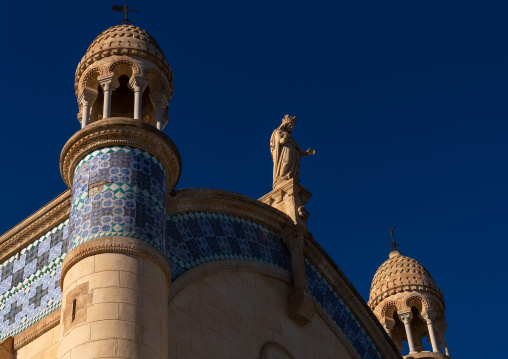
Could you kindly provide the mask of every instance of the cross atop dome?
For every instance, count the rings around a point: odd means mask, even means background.
[[[128,18],[128,13],[131,12],[139,12],[139,10],[131,9],[129,9],[128,5],[123,6],[113,5],[112,6],[112,10],[115,11],[119,12],[123,12],[125,13],[125,17],[124,20],[121,21],[122,24],[127,25],[129,24],[134,25],[134,23],[129,19]]]

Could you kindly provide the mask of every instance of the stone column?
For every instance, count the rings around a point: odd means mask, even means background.
[[[404,323],[407,339],[408,344],[410,352],[409,353],[411,354],[416,353],[413,337],[412,333],[411,324],[410,324],[412,317],[412,313],[410,312],[407,312],[403,313],[399,313],[399,316],[400,320]]]
[[[150,99],[155,109],[156,113],[156,128],[162,131],[163,129],[163,111],[164,107],[168,106],[169,102],[167,96],[162,93],[152,93],[154,94],[150,94]]]
[[[427,324],[430,341],[432,346],[433,352],[438,353],[439,353],[439,349],[436,340],[436,338],[434,330],[433,320],[436,316],[436,312],[427,312],[423,314],[422,315],[423,319],[425,320]]]
[[[282,234],[282,238],[285,244],[288,248],[291,254],[293,277],[293,292],[289,299],[289,311],[291,319],[298,325],[303,326],[309,323],[312,319],[314,312],[313,299],[308,290],[306,275],[304,253],[305,244],[307,237],[310,237],[310,233],[300,227],[290,222]]]
[[[98,94],[96,90],[88,89],[90,88],[85,88],[78,97],[78,101],[82,106],[82,115],[81,122],[82,128],[86,127],[89,123],[91,107],[92,107],[96,99]]]
[[[447,344],[446,335],[445,333],[447,328],[446,321],[445,323],[442,319],[436,323],[436,328],[438,331],[440,339],[443,349],[443,353],[448,356],[449,356],[449,349]]]
[[[112,77],[114,76],[108,76],[110,77],[106,77],[99,79],[99,81],[104,93],[103,114],[103,119],[112,117],[111,116],[111,99],[112,91],[114,91],[118,86],[119,85],[117,80]]]
[[[69,250],[61,268],[62,307],[61,312],[62,335],[56,359],[124,358],[128,359],[149,358],[168,359],[168,321],[167,304],[170,285],[170,267],[166,258],[165,219],[168,192],[174,188],[181,170],[180,157],[176,148],[169,138],[149,125],[129,118],[111,119],[92,123],[72,137],[64,147],[61,157],[62,176],[72,191],[69,226]],[[83,138],[90,140],[83,146]],[[116,129],[112,134],[110,128]]]
[[[134,119],[141,120],[142,102],[142,94],[144,90],[148,84],[148,79],[140,77],[132,77],[129,83],[129,85],[134,92]]]

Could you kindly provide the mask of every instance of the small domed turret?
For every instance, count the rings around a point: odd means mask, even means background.
[[[441,291],[430,274],[423,265],[414,259],[403,255],[400,251],[395,249],[396,243],[392,242],[392,250],[389,254],[389,258],[379,267],[374,276],[371,287],[368,305],[381,323],[398,348],[402,351],[403,347],[402,341],[407,341],[409,348],[409,354],[405,358],[449,358],[445,334],[446,328],[446,322],[444,314],[445,308],[444,299]],[[421,341],[425,336],[430,343],[434,352],[425,355],[420,353],[424,351]]]
[[[167,122],[167,109],[173,93],[173,77],[171,69],[162,51],[154,38],[142,29],[133,25],[120,25],[109,28],[99,35],[91,44],[77,67],[75,79],[75,87],[79,105],[78,117],[83,127],[89,124],[105,118],[116,117],[126,117],[142,120],[162,130]]]

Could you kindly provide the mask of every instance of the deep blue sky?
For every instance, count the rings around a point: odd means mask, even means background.
[[[500,305],[506,295],[507,205],[507,165],[508,27],[506,2],[434,1],[430,2],[330,1],[260,1],[252,2],[226,1],[131,1],[129,5],[142,11],[131,18],[157,39],[174,71],[175,89],[169,112],[170,122],[164,131],[179,147],[183,161],[183,173],[177,188],[206,187],[225,189],[258,198],[271,190],[272,163],[269,150],[269,137],[286,113],[299,117],[293,135],[303,148],[316,148],[316,156],[301,159],[301,183],[311,191],[309,229],[367,301],[373,273],[388,256],[389,226],[397,225],[396,238],[403,253],[420,261],[432,274],[446,299],[449,347],[453,358],[508,357],[503,325],[507,315]],[[122,14],[111,12],[111,3],[102,1],[68,2],[1,1],[0,19],[1,117],[0,146],[2,153],[0,184],[2,199],[0,233],[8,230],[66,189],[59,172],[59,154],[67,139],[79,129],[73,85],[75,68],[89,45],[99,33],[121,20]]]

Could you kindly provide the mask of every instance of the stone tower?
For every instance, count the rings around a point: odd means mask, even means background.
[[[179,179],[181,168],[180,156],[175,144],[161,131],[167,122],[167,109],[172,95],[173,79],[171,70],[158,44],[147,32],[133,25],[119,25],[107,29],[92,42],[76,69],[75,88],[79,106],[78,118],[81,123],[81,130],[71,137],[62,150],[60,168],[63,179],[72,191],[69,231],[69,249],[61,270],[62,309],[61,313],[62,335],[57,358],[79,357],[88,358],[102,357],[113,350],[117,358],[167,358],[167,311],[168,293],[171,279],[165,238],[166,226],[165,218],[167,198]]]
[[[445,333],[447,326],[445,318],[445,307],[443,295],[430,274],[420,263],[413,259],[402,255],[399,250],[392,250],[389,254],[389,259],[384,262],[375,273],[371,287],[368,305],[381,323],[399,350],[403,350],[402,341],[407,341],[409,349],[409,354],[405,355],[405,359],[422,358],[438,358],[442,359],[449,358],[449,353]],[[425,336],[432,347],[432,352],[425,351],[421,342]]]

